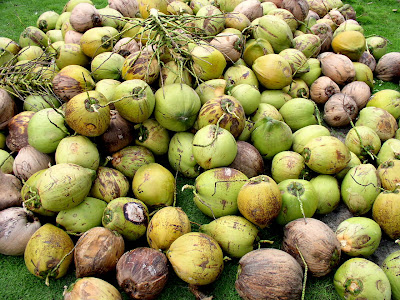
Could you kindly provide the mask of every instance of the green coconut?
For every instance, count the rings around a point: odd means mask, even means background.
[[[32,111],[36,112],[42,109],[47,108],[57,108],[61,105],[57,98],[53,96],[49,95],[37,95],[31,94],[33,95],[30,95],[25,98],[23,106],[25,111]]]
[[[194,75],[200,79],[205,81],[213,79],[216,79],[221,77],[226,66],[226,61],[224,55],[220,51],[209,45],[201,44],[199,45],[190,43],[189,48],[190,54],[193,61],[193,67]]]
[[[298,153],[291,151],[283,151],[278,153],[273,157],[271,165],[271,174],[273,179],[278,183],[284,180],[289,179],[298,179],[305,175],[305,165],[304,158]]]
[[[365,107],[361,110],[360,110],[358,118],[355,124],[357,126],[367,126],[373,129],[378,135],[382,141],[386,141],[386,140],[394,137],[397,129],[398,129],[398,125],[396,119],[389,112],[382,108],[370,106],[371,107]]]
[[[255,112],[261,102],[261,94],[259,90],[255,87],[249,84],[239,84],[232,88],[230,92],[230,95],[239,101],[243,108],[246,115],[249,115]]]
[[[281,225],[285,225],[294,220],[301,218],[309,218],[313,216],[318,206],[318,195],[315,190],[313,185],[309,181],[301,179],[286,179],[278,184],[279,190],[281,191],[282,201],[282,207],[276,219],[277,223]]]
[[[278,110],[288,101],[293,98],[288,94],[286,93],[281,90],[264,90],[261,94],[261,103],[264,103],[269,104],[273,106]]]
[[[309,98],[310,96],[310,90],[306,82],[299,78],[294,78],[291,83],[283,88],[282,89],[285,93],[289,94],[291,97],[296,98]]]
[[[193,191],[193,200],[197,207],[206,215],[210,217],[217,218],[224,216],[238,214],[238,208],[237,199],[239,191],[248,179],[244,173],[235,169],[226,167],[222,167],[220,168],[214,168],[210,170],[207,170],[202,173],[196,178],[194,186],[187,186],[183,188],[191,188]]]
[[[382,233],[380,226],[373,220],[369,218],[365,217],[352,217],[345,220],[339,224],[335,232],[338,239],[341,245],[341,251],[346,254],[350,256],[358,256],[367,257],[373,254],[379,246],[380,244]]]
[[[172,168],[180,173],[186,177],[193,178],[197,177],[200,173],[200,167],[195,160],[193,154],[192,150],[192,146],[194,134],[189,132],[176,132],[172,137],[169,144],[168,151],[168,160]]]
[[[384,55],[387,53],[387,49],[388,41],[386,38],[379,36],[373,36],[366,38],[367,47],[369,51],[374,57],[377,61]]]
[[[230,90],[237,85],[242,84],[249,84],[258,88],[259,84],[257,77],[255,73],[252,69],[245,65],[239,63],[242,60],[238,60],[235,64],[227,68],[223,76],[227,83],[227,90]]]
[[[341,180],[343,180],[343,179],[350,169],[362,163],[358,156],[354,154],[354,153],[350,151],[350,155],[351,157],[349,162],[344,169],[343,169],[338,173],[334,176],[338,179]]]
[[[316,35],[307,33],[296,37],[293,40],[293,47],[296,49],[301,51],[308,58],[315,57],[313,58],[317,57],[320,52],[321,48],[321,42],[320,38]]]
[[[310,70],[307,72],[299,75],[299,78],[303,80],[310,88],[312,84],[315,80],[316,80],[321,76],[322,72],[321,66],[319,60],[315,58],[309,58],[307,62],[308,62],[309,68]]]
[[[392,89],[385,89],[377,92],[372,95],[367,103],[367,107],[378,107],[384,109],[394,116],[394,118],[397,119],[400,117],[400,92]]]
[[[198,94],[200,98],[201,104],[203,104],[210,99],[220,96],[224,95],[225,94],[225,90],[227,86],[227,81],[224,79],[212,79],[201,83],[198,86],[195,90],[197,94]]]
[[[293,151],[294,151],[301,154],[303,152],[304,148],[304,147],[308,142],[314,138],[322,136],[330,136],[330,132],[329,129],[324,126],[320,125],[309,125],[299,129],[293,133],[293,143],[292,147]]]
[[[104,79],[113,79],[118,80],[121,76],[122,67],[124,63],[125,58],[119,54],[111,52],[103,52],[94,58],[91,63],[91,70],[93,78],[97,81]]]
[[[364,298],[371,299],[383,299],[387,300],[391,299],[391,288],[389,280],[381,268],[376,264],[364,258],[351,258],[342,264],[336,271],[334,275],[333,283],[336,291],[342,299],[360,299]]]
[[[302,98],[293,98],[288,101],[281,107],[279,111],[281,114],[286,124],[294,131],[295,131],[304,127],[312,125],[317,125],[318,121],[317,120],[314,102],[308,99]]]
[[[292,145],[292,131],[289,126],[285,123],[268,117],[265,117],[256,122],[255,127],[251,134],[251,140],[253,144],[264,158],[268,159],[272,159],[274,155],[282,151],[289,150]]]
[[[150,163],[155,162],[155,158],[153,153],[150,150],[143,146],[127,146],[112,154],[112,160],[111,162],[113,167],[119,171],[125,176],[129,178],[133,178],[133,177],[136,172],[142,165]]]
[[[160,66],[155,56],[152,52],[148,51],[143,51],[139,50],[134,52],[125,58],[125,60],[122,66],[121,73],[122,79],[127,80],[131,80],[136,79],[143,80],[146,84],[151,84],[156,81],[159,76],[160,70]]]
[[[379,151],[377,156],[377,160],[379,164],[383,163],[389,160],[396,159],[400,159],[400,140],[398,139],[392,138],[394,139],[389,139],[384,142],[381,147],[380,151]]]
[[[391,287],[392,295],[392,299],[396,300],[400,299],[400,280],[399,265],[400,251],[398,250],[394,252],[393,252],[386,257],[383,262],[381,266],[381,267],[389,280]]]
[[[325,175],[321,174],[311,179],[310,181],[314,188],[317,194],[318,198],[318,206],[316,212],[318,214],[327,214],[333,211],[337,208],[339,204],[341,199],[340,186],[338,180],[334,177],[330,175]]]
[[[107,27],[96,27],[86,30],[83,34],[80,40],[80,45],[82,49],[83,53],[89,57],[93,58],[97,55],[104,52],[111,52],[116,42],[117,37],[119,33],[115,28],[109,26]]]
[[[349,209],[354,215],[363,215],[370,211],[375,200],[380,192],[380,180],[378,176],[376,168],[371,164],[361,164],[350,169],[343,179],[341,186],[341,193],[343,201]]]
[[[333,39],[331,45],[334,52],[345,55],[353,61],[358,61],[363,53],[366,49],[366,40],[363,33],[356,31],[344,31],[336,35]]]
[[[48,37],[45,32],[44,32],[40,29],[34,26],[28,26],[21,32],[19,40],[19,44],[21,48],[23,48],[29,46],[38,46],[44,49],[45,48],[49,45],[50,41]]]
[[[374,130],[369,127],[365,126],[355,126],[350,129],[346,135],[345,144],[351,152],[352,152],[356,155],[361,159],[366,159],[370,156],[376,156],[380,150],[381,146],[381,141],[378,135]]]
[[[261,56],[268,54],[273,54],[274,50],[268,40],[261,38],[257,38],[259,39],[251,39],[247,40],[245,46],[243,54],[243,58],[247,65],[251,67],[256,59]]]
[[[400,238],[400,221],[399,217],[400,211],[400,190],[397,189],[393,191],[385,191],[380,193],[376,198],[373,204],[372,211],[372,216],[374,220],[378,223],[381,228],[385,233],[390,238],[394,240]]]
[[[283,121],[283,118],[278,109],[273,106],[272,104],[266,103],[260,103],[255,113],[254,113],[250,116],[250,120],[255,123],[256,122],[266,117],[272,118],[272,119],[280,121]]]

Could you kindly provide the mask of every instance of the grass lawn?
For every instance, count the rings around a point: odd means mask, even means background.
[[[15,300],[41,300],[62,299],[63,288],[75,281],[75,275],[72,267],[67,276],[57,280],[51,280],[49,287],[45,285],[44,281],[30,274],[24,264],[23,258],[0,255],[0,299]],[[399,37],[400,29],[400,3],[396,0],[367,1],[357,0],[343,1],[352,5],[356,9],[359,21],[364,28],[366,36],[375,35],[381,35],[390,41],[388,51],[400,51],[400,41]],[[45,11],[52,10],[61,13],[66,0],[33,0],[29,1],[23,0],[0,0],[0,10],[3,16],[0,22],[0,36],[8,37],[18,42],[20,34],[26,26],[35,26],[37,18]],[[225,264],[224,271],[218,280],[206,288],[206,294],[213,295],[216,300],[229,300],[240,299],[234,288],[238,260],[228,260]],[[320,279],[308,277],[305,299],[314,300],[340,299],[333,288],[332,280],[334,272]],[[179,177],[177,183],[178,196],[176,205],[183,208],[193,222],[200,224],[209,223],[211,219],[202,214],[193,203],[191,191],[180,192],[182,186],[194,181]],[[171,268],[171,274],[168,284],[158,299],[168,300],[189,299],[196,299],[189,290],[188,285],[174,275]],[[275,241],[273,247],[279,247],[281,236],[280,232],[281,228],[271,228],[262,231],[262,237]],[[377,81],[375,87],[375,91],[387,88],[400,90],[399,85]],[[127,245],[126,250],[146,244],[143,238],[137,242]],[[107,5],[107,0],[92,0],[98,9]],[[112,273],[107,279],[116,286],[118,285]],[[197,225],[193,225],[193,230],[197,229]],[[126,300],[127,296],[123,294]]]

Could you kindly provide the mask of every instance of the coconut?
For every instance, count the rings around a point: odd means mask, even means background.
[[[254,0],[250,0],[248,1],[243,1],[237,5],[235,7],[233,11],[234,12],[239,12],[244,14],[251,22],[256,19],[263,16],[263,9],[261,5],[260,1]]]
[[[251,85],[247,84],[239,84],[232,88],[231,92],[231,96],[238,100],[242,106],[246,115],[249,115],[256,111],[261,101],[261,94],[257,88]]]
[[[193,11],[188,4],[185,3],[180,1],[173,1],[168,4],[167,9],[168,13],[172,15],[181,15],[186,14],[193,15]]]
[[[291,67],[293,75],[298,77],[298,76],[309,71],[308,61],[306,56],[300,51],[296,49],[289,48],[280,52],[279,55],[283,56],[289,63]]]
[[[285,122],[281,121],[275,120],[269,117],[265,117],[256,122],[255,127],[251,134],[251,140],[253,144],[264,158],[270,159],[276,154],[280,152],[285,150],[289,150],[292,144],[292,131],[289,126]]]
[[[372,208],[372,214],[373,218],[379,225],[386,235],[390,238],[394,240],[400,237],[400,232],[399,228],[400,224],[398,216],[400,209],[399,203],[400,199],[399,189],[393,191],[385,191],[379,194],[376,198]]]
[[[264,90],[261,94],[261,103],[263,103],[268,104],[274,106],[278,111],[283,105],[283,104],[290,100],[292,97],[286,93],[281,90]]]
[[[293,36],[292,32],[288,24],[282,19],[276,16],[272,15],[264,15],[258,19],[258,23],[254,30],[253,34],[255,39],[261,38],[267,40],[271,45],[275,52],[278,53],[287,48],[289,48],[292,46]]]
[[[367,47],[369,51],[377,61],[383,56],[387,53],[387,48],[388,40],[383,37],[379,36],[371,36],[366,39]]]
[[[200,79],[206,81],[208,80],[220,78],[222,75],[226,66],[226,61],[224,56],[221,52],[210,45],[206,45],[202,44],[198,45],[190,42],[189,47],[190,54],[193,61],[193,67],[194,75]]]
[[[260,175],[264,172],[264,162],[261,155],[255,147],[248,142],[238,140],[237,143],[238,152],[233,162],[228,166],[240,171],[245,174],[249,178],[251,178]]]
[[[372,72],[374,72],[376,68],[376,61],[374,57],[369,52],[365,51],[363,53],[358,61],[358,62],[362,63],[366,65],[370,68]]]
[[[339,180],[343,180],[343,179],[350,169],[361,164],[361,162],[359,158],[352,152],[350,151],[351,158],[349,162],[344,169],[343,169],[338,173],[334,176]]]
[[[372,95],[369,100],[367,104],[367,107],[378,107],[384,109],[394,116],[393,117],[397,119],[400,117],[400,92],[395,90],[389,89],[385,89],[377,92]]]
[[[393,299],[399,299],[400,295],[399,284],[398,259],[399,255],[399,251],[397,250],[388,255],[384,260],[381,266],[381,267],[389,280],[391,287],[392,295]]]
[[[339,87],[332,79],[327,76],[322,76],[320,77],[314,81],[310,88],[310,93],[311,99],[315,102],[319,104],[323,104],[328,101],[329,98],[333,95],[340,92],[340,88]]]
[[[370,106],[372,107],[366,107],[362,109],[359,113],[358,119],[355,124],[357,126],[363,126],[361,125],[367,126],[373,129],[378,135],[382,141],[386,141],[388,139],[393,138],[398,128],[397,120],[387,111],[381,108]]]
[[[91,70],[93,78],[97,81],[104,79],[113,79],[118,80],[121,76],[122,67],[125,61],[124,57],[116,53],[112,52],[103,52],[94,58],[91,63]]]
[[[251,23],[247,16],[242,13],[238,12],[229,12],[225,14],[225,27],[228,28],[234,28],[240,31],[242,31],[246,28],[251,25]]]
[[[253,250],[254,245],[258,237],[258,230],[256,226],[251,223],[251,222],[240,216],[232,216],[230,215],[221,217],[207,224],[203,224],[199,229],[200,231],[213,237],[219,244],[224,252],[231,257],[240,258],[247,253]]]
[[[248,66],[252,66],[255,60],[259,57],[268,54],[273,54],[274,52],[273,48],[268,40],[261,38],[257,38],[259,39],[250,39],[246,41],[245,47],[243,53],[243,58],[246,63]]]
[[[0,89],[0,112],[1,110],[0,117],[0,130],[6,128],[7,125],[10,121],[17,113],[17,108],[16,104],[7,91],[3,89]]]
[[[72,9],[71,14],[69,20],[72,26],[76,31],[84,33],[86,31],[94,27],[100,26],[102,21],[101,16],[96,8],[92,4],[86,3],[79,3]]]
[[[133,177],[137,170],[143,165],[150,163],[155,162],[155,159],[153,154],[150,150],[145,147],[141,146],[127,146],[116,152],[112,154],[112,160],[111,162],[113,167],[122,173],[129,178],[133,178]]]
[[[299,36],[298,36],[293,39],[293,47],[296,49],[302,51],[305,56],[309,58],[312,57],[317,57],[321,50],[321,44],[322,42],[318,35],[310,34],[304,34]]]
[[[237,274],[237,278],[235,282],[235,288],[241,298],[246,300],[267,299],[272,296],[283,299],[296,299],[301,298],[303,275],[302,269],[298,262],[290,255],[282,250],[274,249],[265,249],[265,248],[252,251],[243,256],[239,261],[239,265]]]
[[[382,186],[385,190],[392,191],[393,191],[399,187],[400,183],[400,177],[398,174],[400,166],[400,161],[396,159],[392,159],[394,160],[388,160],[385,162],[380,164],[378,168],[378,174],[382,184]]]
[[[202,173],[196,178],[194,186],[184,186],[183,190],[190,187],[193,191],[193,200],[198,208],[205,214],[208,216],[216,218],[223,216],[236,214],[238,211],[238,205],[237,200],[239,191],[248,179],[247,176],[238,170],[226,167],[220,168],[213,168]]]
[[[283,151],[278,153],[273,157],[271,165],[271,170],[272,178],[278,183],[284,180],[289,179],[299,179],[304,174],[305,170],[304,171],[305,166],[304,159],[301,155],[295,152],[291,151]]]
[[[31,46],[37,46],[44,49],[48,46],[50,41],[47,35],[43,31],[38,28],[34,26],[28,26],[21,32],[18,45],[19,44],[21,48],[23,48]]]
[[[335,273],[333,281],[336,291],[340,297],[344,298],[365,297],[377,299],[391,299],[391,291],[390,282],[381,268],[373,262],[363,258],[351,258],[342,264]]]
[[[96,177],[92,185],[89,195],[97,198],[103,200],[108,203],[114,199],[121,197],[125,197],[128,193],[130,189],[130,185],[128,180],[123,173],[113,168],[105,167],[100,166],[97,170]]]
[[[168,206],[160,209],[155,213],[151,219],[146,232],[147,241],[150,247],[157,250],[168,250],[171,244],[179,237],[191,231],[191,227],[189,219],[185,212],[181,208],[177,207]]]
[[[324,119],[328,125],[335,127],[339,127],[348,125],[353,120],[357,117],[358,112],[358,108],[357,104],[351,96],[348,96],[342,93],[336,93],[330,97],[324,106]]]
[[[378,164],[381,164],[389,160],[396,159],[400,159],[400,140],[398,139],[388,139],[383,143],[379,152],[378,151],[377,160]]]
[[[210,45],[214,47],[220,51],[224,55],[227,62],[235,62],[241,57],[244,41],[242,34],[239,30],[233,29],[226,29],[218,34],[211,40]]]
[[[85,31],[83,35],[80,40],[80,45],[84,53],[89,57],[93,58],[97,55],[104,52],[110,52],[113,48],[117,39],[118,33],[117,29],[112,27],[108,26],[106,27],[95,27]]]
[[[381,141],[378,135],[374,130],[369,127],[365,126],[355,126],[350,129],[346,135],[345,144],[349,149],[351,151],[361,159],[367,159],[369,155],[371,157],[375,157],[380,150],[381,146]]]
[[[333,174],[337,173],[346,167],[346,166],[350,160],[350,152],[343,142],[341,142],[338,138],[331,136],[320,136],[310,140],[305,145],[302,154],[305,159],[306,165],[311,169],[321,174]]]
[[[118,0],[108,0],[109,7],[118,11],[125,17],[132,18],[137,17],[139,14],[139,10],[138,1]]]
[[[169,144],[168,151],[168,160],[172,168],[180,173],[186,177],[193,178],[197,177],[200,173],[200,167],[196,162],[193,155],[192,149],[192,145],[194,134],[189,132],[176,132],[172,137]]]
[[[317,120],[314,103],[308,99],[302,98],[292,98],[282,106],[279,111],[281,114],[286,124],[294,131],[310,125],[317,125]]]
[[[115,92],[116,87],[121,84],[121,82],[116,80],[110,79],[102,79],[96,83],[95,90],[103,94],[106,98],[110,104],[110,108],[111,110],[115,110],[115,106],[112,102]],[[113,114],[110,111],[111,115]]]
[[[118,300],[122,299],[120,292],[111,284],[104,280],[94,277],[87,277],[85,278],[79,278],[67,288],[65,290],[63,294],[65,300],[69,300],[78,299],[85,297],[91,297],[95,299],[102,300],[107,300],[105,299],[114,300]]]
[[[162,87],[162,86],[174,83],[183,83],[188,85],[192,87],[193,85],[192,81],[193,81],[192,77],[190,73],[187,69],[182,70],[176,62],[172,60],[173,61],[169,61],[162,66],[160,71],[159,82],[159,86]]]
[[[364,215],[371,209],[373,204],[380,192],[380,188],[381,184],[375,167],[371,164],[360,164],[350,169],[343,179],[341,186],[341,194],[343,201],[349,209],[354,215]]]
[[[213,80],[208,80],[198,85],[196,89],[195,90],[199,97],[202,105],[208,100],[219,96],[223,96],[225,94],[225,90],[227,85],[227,81],[224,79],[211,79]]]
[[[309,5],[307,1],[305,0],[301,0],[297,1],[293,0],[283,0],[282,3],[281,7],[291,12],[297,21],[301,22],[305,20],[308,14],[309,10]]]
[[[354,68],[356,72],[355,78],[354,79],[355,81],[359,81],[366,82],[370,87],[372,90],[374,81],[373,78],[373,74],[370,68],[366,65],[362,63],[358,62],[353,62]]]
[[[122,38],[114,45],[113,50],[113,52],[117,53],[126,58],[128,56],[133,53],[137,51],[139,51],[139,45],[134,39],[127,37],[123,38]]]
[[[377,78],[383,81],[398,81],[400,77],[400,52],[391,52],[384,55],[380,58],[378,62],[375,70],[375,74]]]
[[[144,81],[149,84],[153,83],[157,79],[159,75],[160,67],[158,63],[157,58],[151,52],[147,51],[136,51],[125,58],[122,68],[121,73],[122,78],[125,80],[139,79]]]
[[[243,84],[249,84],[254,86],[258,89],[259,83],[257,77],[254,71],[250,68],[245,65],[241,64],[242,60],[238,60],[233,66],[231,66],[226,70],[224,74],[224,78],[226,82],[226,88],[229,90],[236,86],[236,85]]]
[[[350,256],[360,256],[367,257],[373,254],[380,244],[382,233],[381,229],[377,223],[373,220],[369,218],[363,217],[352,217],[345,220],[339,224],[335,232],[338,239],[340,243],[342,252]]]
[[[354,80],[356,74],[354,66],[350,59],[346,56],[341,54],[333,54],[325,56],[321,60],[321,64],[322,72],[324,75],[329,77],[339,85],[344,85]]]
[[[156,155],[163,155],[167,153],[170,140],[169,134],[167,130],[163,127],[154,119],[148,119],[140,124],[135,125],[135,129],[137,134],[137,138],[135,140],[135,144],[146,147],[152,151]]]
[[[223,30],[224,26],[224,18],[221,10],[213,5],[207,5],[202,7],[197,11],[196,16],[198,18],[195,22],[196,31],[206,36],[215,36]]]
[[[293,33],[295,32],[298,26],[298,22],[290,11],[287,10],[282,8],[278,8],[276,9],[270,10],[267,15],[275,16],[281,19],[287,23],[290,29]]]
[[[348,96],[351,96],[356,103],[359,110],[360,110],[365,107],[371,95],[371,89],[365,82],[361,81],[355,81],[345,85],[340,92]]]
[[[249,179],[241,188],[237,197],[237,202],[240,213],[249,221],[261,228],[265,228],[271,224],[274,219],[278,216],[282,205],[282,198],[277,183],[271,178],[265,175],[260,175]]]
[[[310,88],[312,84],[312,83],[321,76],[322,72],[322,71],[319,60],[315,58],[309,58],[307,62],[309,66],[310,70],[309,71],[305,73],[300,75],[299,78],[303,80]]]
[[[73,43],[64,43],[57,48],[56,64],[59,69],[62,69],[67,66],[72,65],[77,65],[85,67],[89,64],[89,59],[83,52],[79,44]]]
[[[290,84],[292,80],[292,71],[289,63],[286,59],[279,55],[275,54],[267,54],[256,59],[253,64],[252,68],[261,84],[268,89],[281,89],[286,86]]]
[[[293,220],[284,227],[284,235],[282,245],[282,249],[293,256],[302,267],[306,262],[308,271],[315,277],[322,277],[329,273],[340,263],[341,251],[340,244],[334,232],[324,222],[311,218]]]

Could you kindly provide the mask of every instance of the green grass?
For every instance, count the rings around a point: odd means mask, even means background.
[[[75,279],[73,266],[66,277],[56,280],[51,280],[49,288],[45,285],[44,281],[30,274],[26,268],[22,257],[12,257],[0,255],[0,299],[17,300],[39,300],[62,299],[64,287],[70,285]],[[345,2],[354,6],[357,11],[358,19],[363,26],[367,36],[376,34],[386,37],[390,42],[388,51],[400,51],[400,41],[398,37],[400,30],[399,16],[400,12],[400,3],[395,0],[388,0],[374,1],[350,0]],[[37,19],[44,11],[53,10],[60,13],[66,1],[60,0],[14,0],[10,1],[0,0],[0,11],[2,15],[0,23],[0,36],[8,37],[18,42],[20,34],[25,27],[36,24]],[[229,300],[240,299],[234,288],[238,260],[230,260],[225,263],[224,271],[218,280],[205,288],[205,292],[218,300]],[[313,278],[309,276],[306,289],[306,299],[313,300],[320,300],[339,299],[333,287],[332,280],[334,272],[322,278]],[[171,276],[165,289],[158,299],[168,300],[187,299],[196,299],[189,291],[187,284],[174,275],[171,268]],[[201,224],[208,223],[211,219],[203,215],[193,204],[190,191],[187,190],[178,194],[177,205],[183,208],[193,222]],[[274,247],[279,247],[281,236],[279,230],[267,229],[261,232],[262,236],[275,241]],[[384,83],[378,81],[374,90],[389,88],[400,90],[398,84]],[[144,238],[138,241],[127,245],[126,250],[142,245],[146,245]],[[185,184],[193,181],[178,177],[177,186],[178,191]],[[107,4],[106,0],[93,1],[98,8],[102,8]],[[110,274],[108,280],[117,286],[114,274]],[[193,225],[193,230],[197,229],[196,225]],[[397,12],[392,10],[397,8]],[[127,296],[123,294],[126,300]]]

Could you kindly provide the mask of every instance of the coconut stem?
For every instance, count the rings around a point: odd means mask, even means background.
[[[301,258],[305,268],[304,273],[304,279],[303,283],[302,294],[301,299],[304,300],[305,298],[305,294],[306,284],[307,280],[308,266],[300,250],[299,249],[297,243],[296,245],[296,249],[297,249],[299,254]]]
[[[298,189],[295,190],[297,200],[298,200],[301,212],[303,216],[305,224],[307,224],[306,218],[304,210],[302,201],[301,201]]]

